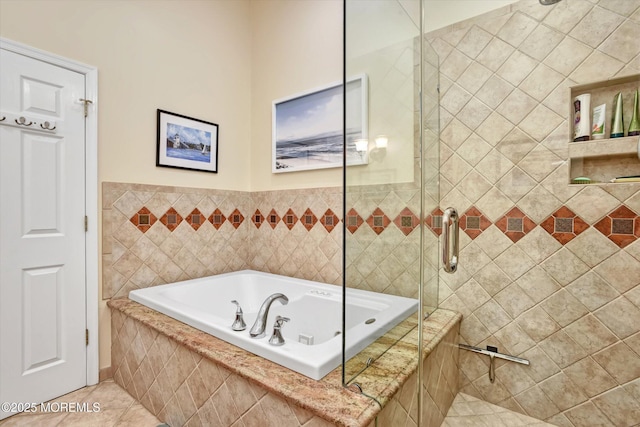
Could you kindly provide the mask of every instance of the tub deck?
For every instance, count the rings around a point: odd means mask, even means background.
[[[415,337],[409,334],[375,361],[375,363],[358,376],[357,381],[368,394],[375,396],[379,402],[342,386],[341,367],[337,368],[321,380],[316,381],[267,360],[128,299],[111,299],[107,306],[123,315],[116,322],[124,323],[127,317],[134,319],[158,333],[166,336],[187,349],[221,366],[231,372],[334,425],[363,427],[371,424],[384,406],[396,393],[417,368]],[[443,336],[460,322],[461,315],[445,310],[437,309],[424,324],[424,358],[432,351]]]

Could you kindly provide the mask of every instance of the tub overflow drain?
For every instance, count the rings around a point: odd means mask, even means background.
[[[365,324],[371,324],[375,322],[377,320],[374,318],[369,318],[371,319],[367,319],[365,322]]]

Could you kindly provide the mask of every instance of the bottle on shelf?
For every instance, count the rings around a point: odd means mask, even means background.
[[[632,117],[629,127],[628,132],[628,136],[636,136],[640,135],[640,129],[639,106],[639,93],[636,89],[634,97],[634,101]]]
[[[623,104],[622,93],[618,92],[614,97],[613,106],[612,122],[611,129],[611,133],[610,138],[617,138],[624,137],[624,132],[623,109]]]

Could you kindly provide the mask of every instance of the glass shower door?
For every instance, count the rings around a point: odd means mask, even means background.
[[[344,170],[345,210],[344,285],[348,287],[411,299],[415,308],[396,323],[382,329],[377,340],[355,355],[347,354],[343,368],[344,385],[358,384],[366,394],[378,399],[376,389],[368,389],[366,375],[368,367],[374,365],[379,358],[402,347],[405,357],[408,351],[413,352],[408,363],[417,366],[419,350],[419,327],[422,318],[437,307],[438,277],[438,235],[425,223],[438,213],[439,193],[439,168],[438,57],[421,37],[421,8],[419,0],[345,0],[345,78],[347,82],[357,76],[365,76],[367,103],[364,110],[359,110],[347,87],[345,116],[347,153],[355,153],[363,160],[358,164],[348,163]],[[365,114],[368,124],[363,133],[350,132],[353,121],[360,114]],[[346,317],[349,317],[350,298],[347,292],[345,299]],[[347,328],[345,342],[350,339]]]

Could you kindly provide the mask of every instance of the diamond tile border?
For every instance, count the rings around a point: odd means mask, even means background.
[[[564,245],[568,243],[580,234],[589,228],[589,225],[571,210],[567,207],[563,206],[542,222],[540,226],[559,242],[560,244]]]
[[[623,205],[612,211],[606,216],[594,225],[596,229],[621,248],[623,248],[634,242],[640,238],[640,217],[630,209]]]
[[[338,225],[340,220],[337,215],[335,215],[331,209],[328,209],[320,219],[321,224],[323,225],[327,232],[330,232]]]
[[[360,226],[365,222],[360,215],[352,207],[347,214],[346,227],[349,232],[353,234],[357,231]]]
[[[257,209],[253,215],[252,217],[252,221],[256,228],[260,228],[261,225],[265,222],[264,219],[265,219],[258,209]]]
[[[280,221],[282,219],[280,217],[275,210],[276,209],[272,209],[267,216],[266,220],[269,225],[270,225],[272,229],[274,229]]]
[[[154,224],[158,219],[153,215],[148,208],[142,207],[139,211],[130,218],[130,220],[142,233],[146,233]]]
[[[425,223],[432,232],[438,237],[442,234],[442,218],[443,212],[440,208],[436,208],[429,214],[425,220]]]
[[[208,219],[211,224],[218,230],[226,220],[226,218],[218,208],[217,207],[209,217]]]
[[[384,231],[391,223],[391,221],[383,211],[378,207],[372,213],[368,218],[366,222],[372,229],[378,235]]]
[[[195,208],[185,219],[185,220],[193,229],[197,231],[206,221],[206,217],[198,210],[200,209]]]
[[[288,229],[291,230],[295,225],[298,221],[298,217],[295,214],[291,208],[285,213],[285,214],[282,219],[283,222]]]
[[[172,233],[184,220],[196,231],[208,221],[218,231],[227,220],[236,230],[246,219],[237,207],[227,218],[218,207],[207,217],[196,207],[184,218],[171,206],[159,219],[146,207],[144,206],[129,219],[144,234],[159,220]],[[290,207],[282,218],[273,208],[265,217],[258,208],[251,217],[251,221],[257,229],[267,222],[273,230],[281,221],[290,231],[299,221],[308,232],[319,222],[329,234],[342,221],[330,208],[318,217],[309,207],[298,217]],[[593,226],[622,249],[640,238],[640,216],[624,205],[621,205]],[[392,224],[406,236],[418,227],[420,218],[407,206],[391,221],[379,206],[365,220],[353,207],[347,214],[346,228],[353,235],[365,221],[377,235],[381,234]],[[561,207],[538,225],[564,246],[590,227],[586,222],[566,206]],[[515,243],[536,227],[536,223],[523,213],[519,208],[515,206],[494,224]],[[476,206],[471,206],[460,218],[460,228],[473,240],[493,224]],[[436,208],[425,219],[425,224],[438,237],[442,232],[442,209]]]
[[[406,235],[404,236],[408,235],[419,225],[420,221],[418,217],[407,207],[405,207],[392,222]]]
[[[488,218],[482,214],[482,212],[474,206],[472,206],[460,217],[459,226],[471,239],[475,239],[477,237],[492,224]]]
[[[536,224],[518,208],[514,207],[506,214],[495,223],[496,227],[500,230],[515,243],[536,227]]]
[[[183,220],[182,216],[172,207],[160,218],[161,223],[166,226],[169,231],[173,231]]]

